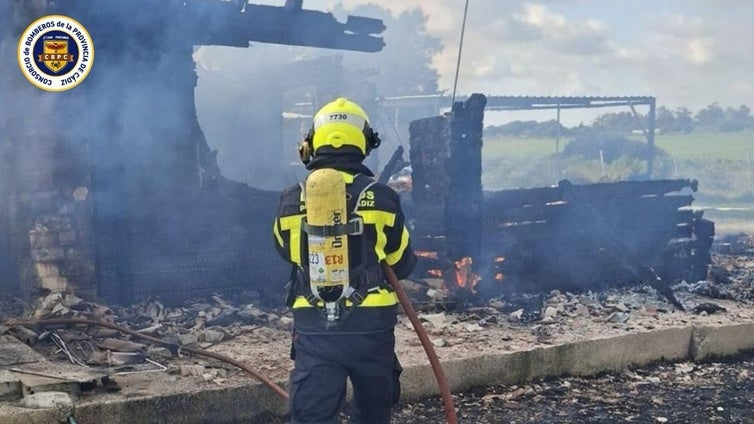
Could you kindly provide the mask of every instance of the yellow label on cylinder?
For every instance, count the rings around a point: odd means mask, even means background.
[[[330,169],[320,169],[311,173],[306,182],[306,199],[307,219],[308,225],[319,226],[326,226],[343,225],[347,223],[346,186],[342,176],[338,171]],[[344,234],[339,236],[324,236],[308,235],[310,281],[313,287],[349,286],[348,236]]]

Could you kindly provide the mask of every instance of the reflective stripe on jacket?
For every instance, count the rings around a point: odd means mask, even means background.
[[[384,280],[379,265],[383,260],[393,268],[399,278],[404,278],[409,275],[416,263],[416,258],[410,246],[409,236],[398,195],[386,185],[376,183],[366,186],[373,181],[369,177],[342,172],[346,181],[348,196],[359,201],[349,203],[349,211],[363,219],[364,231],[362,235],[349,235],[349,258],[352,287],[359,289],[360,283],[365,294],[363,301],[345,318],[335,331],[362,332],[381,331],[396,325],[397,297]],[[283,192],[273,230],[276,247],[283,258],[299,268],[299,276],[293,303],[294,319],[297,331],[309,333],[325,330],[325,320],[321,310],[322,303],[313,306],[306,298],[311,298],[308,280],[305,274],[308,269],[306,235],[301,230],[301,223],[306,214],[305,202],[300,185],[296,185]],[[365,270],[370,270],[371,279],[361,278]],[[346,299],[345,308],[354,308],[354,303]],[[363,187],[367,187],[359,198],[359,192]],[[369,287],[363,286],[365,280],[369,280]],[[374,270],[379,270],[379,277],[375,277]]]

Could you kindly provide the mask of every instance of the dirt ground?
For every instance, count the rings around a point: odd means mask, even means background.
[[[610,373],[594,378],[566,378],[543,381],[521,387],[492,386],[475,390],[455,396],[459,423],[490,424],[509,423],[754,423],[754,356],[750,355],[720,362],[664,364],[617,373]],[[434,398],[399,406],[394,414],[394,423],[411,424],[441,423],[445,421],[441,400]]]
[[[716,362],[660,364],[587,378],[570,377],[537,381],[521,386],[490,386],[453,395],[459,424],[585,423],[603,424],[622,423],[729,423],[742,424],[754,422],[754,352],[745,355]],[[445,422],[443,406],[439,396],[415,402],[399,404],[395,409],[392,422],[396,424],[436,424]],[[269,417],[269,424],[282,424],[286,422],[284,417]],[[342,414],[341,424],[347,423],[347,411]]]
[[[716,257],[716,268],[709,282],[676,285],[675,292],[687,311],[677,310],[651,288],[642,286],[576,294],[555,292],[514,299],[497,298],[465,308],[461,313],[426,309],[420,315],[441,360],[458,359],[507,351],[531,350],[538,347],[690,325],[718,325],[754,322],[754,258],[747,256]],[[570,379],[539,383],[522,388],[500,387],[483,388],[457,395],[460,406],[465,404],[462,422],[479,423],[515,422],[615,422],[617,417],[628,422],[651,422],[656,418],[668,418],[670,422],[699,422],[672,415],[665,405],[682,405],[681,400],[637,400],[660,388],[655,379],[644,379],[651,369],[586,380]],[[293,364],[289,357],[291,330],[290,312],[279,309],[248,308],[241,305],[226,305],[221,299],[197,309],[203,313],[220,303],[224,310],[249,311],[258,321],[252,324],[229,323],[219,327],[202,327],[206,338],[210,328],[219,328],[228,336],[216,343],[199,343],[200,347],[227,355],[247,364],[273,380],[284,383]],[[150,358],[169,367],[167,371],[153,370],[148,373],[124,374],[110,373],[122,389],[119,393],[91,394],[101,400],[164,393],[229,387],[249,382],[253,378],[228,364],[183,355],[179,358],[159,357],[150,349]],[[402,314],[396,332],[398,356],[404,366],[427,364],[426,356],[407,318]],[[402,405],[395,422],[411,424],[441,422],[438,399]],[[710,399],[737,394],[725,391],[737,386],[732,374],[727,377],[728,388],[718,385],[707,372],[685,372],[699,385],[682,386],[694,396],[706,396]],[[711,422],[720,418],[722,422],[754,422],[743,410],[752,406],[732,400],[719,403],[723,411],[711,410],[701,422]],[[65,362],[50,343],[38,343],[34,348],[50,359]],[[753,385],[745,372],[739,375],[750,398],[754,398]],[[674,388],[666,388],[672,399],[686,399]],[[586,415],[595,405],[602,405],[602,415]],[[613,384],[607,388],[591,391],[586,387],[604,383]],[[613,393],[632,394],[638,399],[630,402]],[[157,315],[168,317],[177,310],[164,309]],[[152,305],[145,305],[139,314],[147,316]],[[672,374],[676,367],[652,369]],[[643,412],[642,405],[652,405],[650,416]],[[196,315],[192,312],[186,322],[193,323]]]

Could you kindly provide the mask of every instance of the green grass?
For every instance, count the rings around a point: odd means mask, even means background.
[[[754,131],[746,131],[730,133],[701,133],[656,135],[656,146],[666,151],[677,159],[734,160],[754,161]]]
[[[699,190],[695,195],[696,200],[694,204],[705,209],[710,208],[705,215],[719,224],[719,233],[754,230],[754,144],[754,131],[731,133],[660,134],[656,136],[656,146],[670,155],[656,160],[655,178],[686,178],[699,180]],[[577,157],[558,159],[554,157],[555,139],[542,138],[495,137],[483,140],[483,187],[490,190],[554,185],[561,179],[566,178],[577,184],[624,180],[645,170],[645,162],[637,159],[622,159],[602,167],[598,160],[589,160]],[[561,151],[571,138],[562,137],[560,145]],[[640,137],[631,137],[636,140],[645,141]],[[724,210],[723,206],[735,209]],[[746,210],[735,210],[742,207]]]
[[[503,137],[496,137],[489,139],[485,139],[483,146],[483,160],[495,160],[507,158],[520,159],[541,159],[547,156],[555,153],[555,139],[535,138]],[[561,138],[561,150],[568,139]]]
[[[720,133],[660,134],[656,135],[655,144],[675,158],[680,160],[689,159],[709,159],[729,160],[754,161],[754,131],[745,131],[730,133]],[[495,160],[504,158],[521,159],[541,159],[555,152],[555,140],[550,138],[524,138],[506,137],[485,138],[483,148],[483,158],[490,160]],[[561,137],[560,150],[569,142],[569,137]],[[645,138],[633,136],[632,139],[644,142]]]

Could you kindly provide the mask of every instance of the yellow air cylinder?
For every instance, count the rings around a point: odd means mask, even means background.
[[[344,234],[331,236],[308,234],[308,240],[310,285],[313,295],[327,303],[339,300],[349,287],[348,235]],[[307,213],[306,217],[308,225],[316,227],[324,227],[329,235],[343,228],[338,226],[347,224],[348,218],[346,196],[346,184],[340,172],[332,169],[320,169],[312,172],[306,180],[305,199]]]

